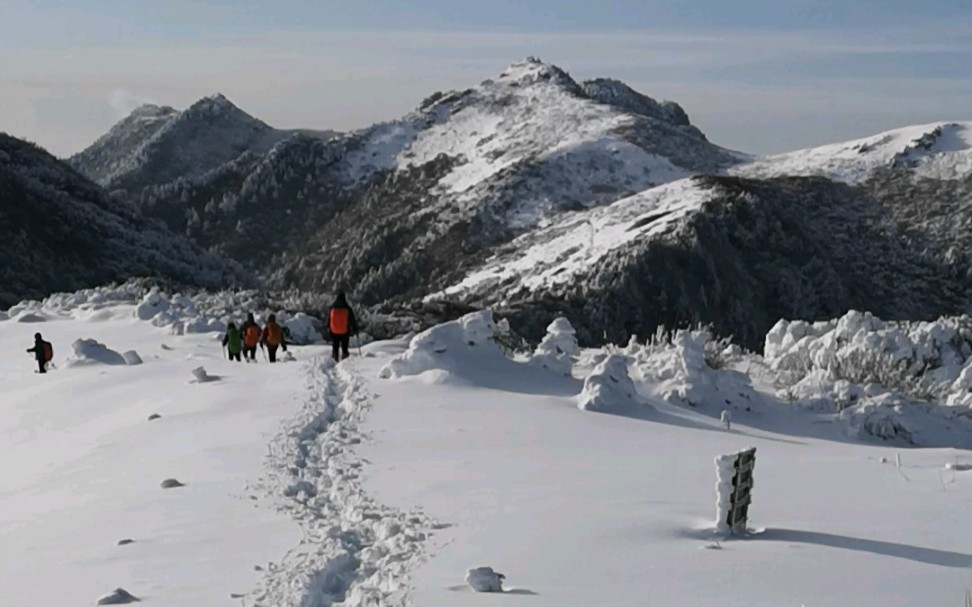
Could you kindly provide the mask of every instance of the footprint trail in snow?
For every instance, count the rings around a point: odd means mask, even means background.
[[[269,472],[259,486],[300,524],[303,536],[300,544],[288,552],[278,563],[270,564],[264,579],[247,604],[262,607],[288,606],[327,607],[338,602],[344,607],[358,607],[367,605],[400,606],[408,605],[409,573],[427,557],[423,546],[435,523],[419,512],[407,513],[377,503],[364,492],[359,474],[363,463],[352,450],[363,438],[359,427],[371,403],[371,397],[349,363],[336,365],[329,359],[308,364],[308,399],[271,442],[268,457]]]

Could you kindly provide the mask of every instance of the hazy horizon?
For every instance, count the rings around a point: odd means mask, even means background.
[[[336,1],[280,0],[270,8],[251,2],[175,0],[162,6],[143,0],[77,0],[70,2],[0,0],[0,130],[38,143],[61,157],[90,145],[136,106],[148,102],[183,109],[202,97],[220,92],[248,113],[275,127],[350,130],[402,116],[436,90],[464,89],[499,74],[507,65],[532,54],[566,69],[577,81],[597,77],[618,78],[648,96],[678,102],[713,143],[747,152],[772,153],[860,137],[902,126],[945,120],[972,119],[972,15],[966,0],[942,0],[918,7],[902,0],[825,1],[796,0],[783,7],[768,0],[746,0],[728,8],[715,0],[688,3],[622,0],[600,3],[536,0],[526,7],[510,0],[497,0],[487,5],[426,0],[405,3],[365,0],[346,7]]]

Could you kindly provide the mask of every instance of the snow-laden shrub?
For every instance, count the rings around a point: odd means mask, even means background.
[[[577,399],[578,407],[583,410],[607,413],[628,414],[640,407],[648,407],[639,401],[636,389],[628,371],[629,358],[620,354],[612,354],[598,364],[594,369],[585,379],[583,388]]]
[[[911,399],[898,393],[884,391],[874,395],[865,394],[856,405],[846,408],[839,413],[838,420],[844,424],[846,433],[856,439],[877,439],[907,446],[972,448],[972,410],[939,406]]]
[[[153,289],[147,293],[136,307],[134,313],[135,317],[144,321],[149,321],[157,316],[170,310],[171,306],[169,300],[156,288]]]
[[[548,326],[546,335],[534,351],[531,362],[559,374],[570,376],[576,357],[580,355],[580,350],[574,329],[566,318],[558,317]]]
[[[74,356],[67,359],[66,366],[78,366],[96,364],[119,366],[128,364],[124,356],[116,351],[110,349],[103,344],[93,339],[79,339],[72,343],[72,348],[74,352]]]
[[[457,320],[441,324],[420,333],[410,340],[408,349],[399,357],[389,362],[380,372],[381,377],[386,378],[416,375],[432,369],[450,369],[464,357],[472,356],[482,359],[506,357],[493,339],[495,324],[491,309],[468,314]]]
[[[680,330],[673,333],[660,332],[633,356],[633,368],[637,378],[651,386],[655,395],[672,404],[705,407],[720,411],[728,407],[746,409],[763,399],[753,388],[747,375],[725,367],[728,359],[720,361],[718,370],[707,363],[707,348],[725,350],[722,342],[714,341],[710,333],[703,330]]]
[[[766,336],[764,358],[778,374],[783,389],[794,386],[815,371],[824,371],[833,380],[845,380],[862,385],[875,382],[917,399],[946,401],[972,354],[972,319],[968,316],[945,318],[932,322],[884,322],[870,314],[853,311],[836,320],[811,324],[801,321],[779,321]]]
[[[965,408],[972,411],[972,357],[970,357],[963,368],[958,377],[952,384],[948,390],[948,395],[946,399],[946,405],[953,407]]]

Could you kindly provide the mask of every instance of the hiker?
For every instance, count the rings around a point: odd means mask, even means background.
[[[260,341],[262,333],[261,329],[254,319],[253,313],[248,313],[247,319],[243,324],[241,328],[244,346],[243,349],[243,358],[250,362],[256,362],[256,349]]]
[[[358,330],[357,322],[353,311],[348,304],[344,293],[340,292],[329,310],[328,321],[328,327],[332,341],[332,357],[336,361],[348,358],[350,354],[349,347],[351,333],[357,334]],[[343,358],[339,358],[339,350],[343,354]]]
[[[34,347],[26,350],[27,353],[33,353],[38,364],[39,373],[47,373],[47,365],[52,359],[53,354],[52,345],[43,339],[41,333],[34,333],[35,342]]]
[[[222,342],[223,347],[227,348],[229,360],[239,362],[241,361],[241,352],[243,348],[243,343],[241,333],[234,323],[230,322],[228,325],[227,330]]]
[[[269,362],[272,363],[276,362],[276,355],[278,347],[287,352],[287,345],[283,329],[276,321],[276,316],[271,314],[263,331],[261,344],[266,347]]]

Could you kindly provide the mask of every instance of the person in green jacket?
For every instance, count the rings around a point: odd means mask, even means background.
[[[229,323],[224,337],[222,343],[223,347],[227,348],[229,359],[241,362],[241,354],[243,346],[242,336],[240,330],[236,327],[234,323]]]

